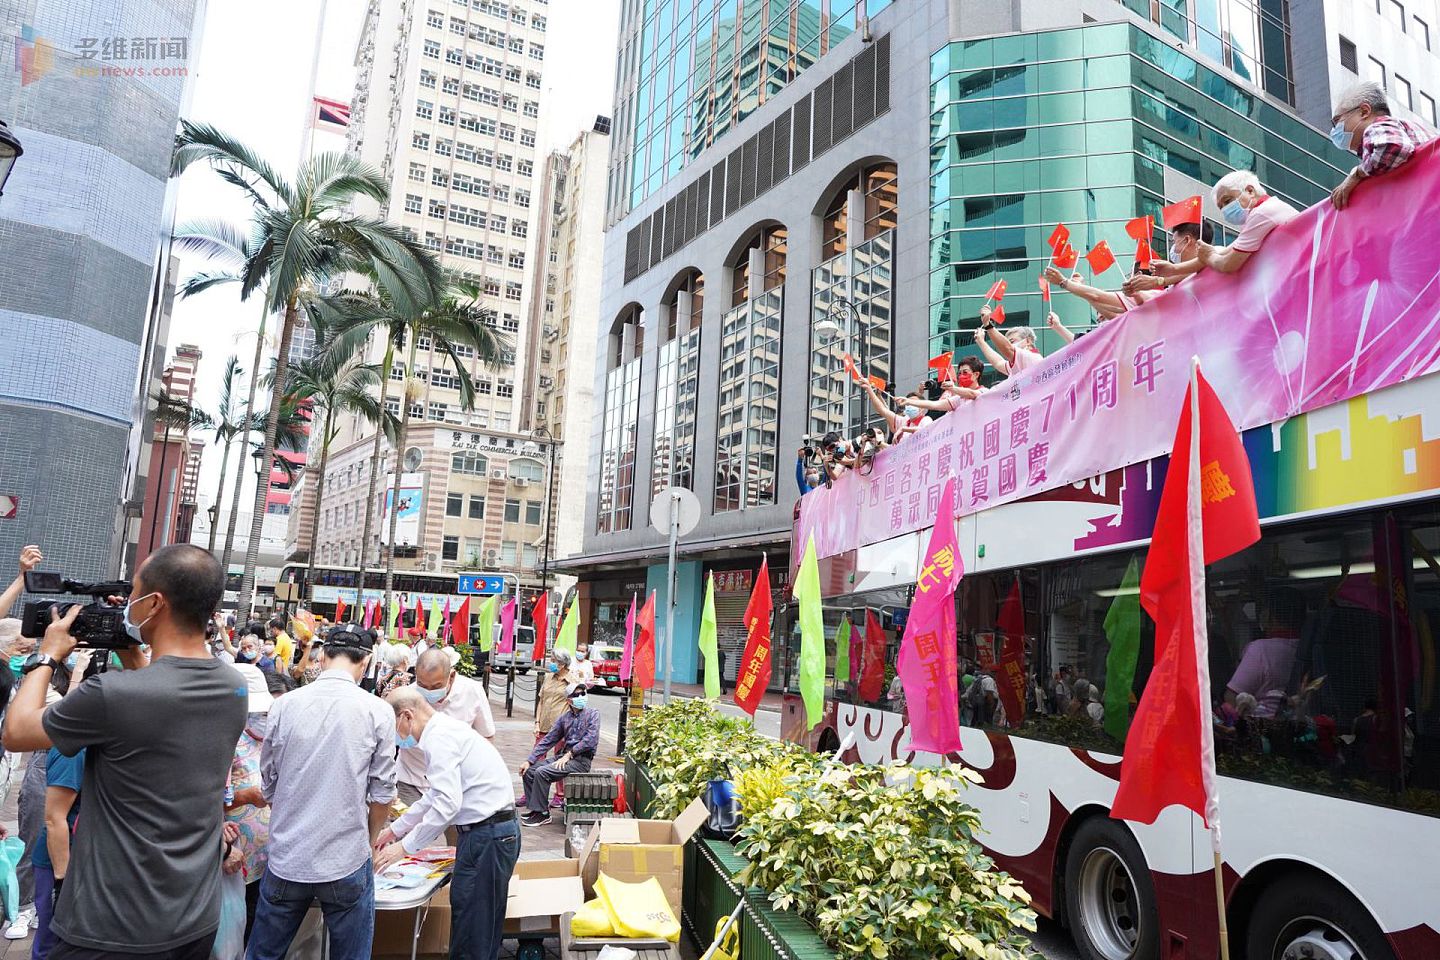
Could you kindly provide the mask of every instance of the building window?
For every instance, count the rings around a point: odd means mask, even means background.
[[[496,380],[496,395],[499,397],[513,397],[514,393],[514,385],[512,381],[501,379]]]
[[[436,40],[426,39],[423,44],[423,56],[434,59],[439,59],[441,47],[440,43]]]
[[[1388,88],[1388,83],[1387,72],[1384,64],[1372,56],[1367,58],[1368,79],[1377,83],[1382,87]]]
[[[482,477],[486,475],[488,464],[487,458],[478,453],[468,452],[458,452],[452,455],[452,472]]]
[[[541,522],[542,514],[542,505],[541,501],[526,501],[525,508],[525,524],[532,525],[538,526]]]
[[[515,541],[502,541],[500,555],[500,561],[503,567],[512,567],[516,564],[518,543]]]
[[[1339,53],[1342,67],[1358,75],[1358,56],[1355,44],[1344,36],[1339,36]]]
[[[522,549],[522,555],[521,564],[523,568],[534,568],[539,565],[539,554],[537,546],[529,544],[525,544]]]
[[[1394,76],[1396,99],[1407,109],[1413,111],[1415,107],[1411,84],[1397,72]]]
[[[409,166],[408,176],[411,181],[424,182],[426,173],[426,168],[424,164],[412,162]]]
[[[446,504],[446,517],[462,517],[464,498],[463,494],[455,493],[448,493]]]
[[[516,523],[520,522],[521,510],[521,502],[517,499],[505,499],[503,518],[506,523]]]
[[[635,465],[637,444],[639,392],[643,350],[643,312],[638,306],[630,306],[618,317],[611,329],[607,356],[599,472],[600,484],[597,501],[597,533],[601,534],[631,529]]]
[[[784,283],[788,233],[785,227],[776,225],[758,230],[747,245],[738,255],[731,269],[732,283],[732,306],[742,303],[753,294],[757,295],[780,287]],[[750,272],[750,249],[761,249],[763,276],[759,284],[754,284]]]
[[[485,511],[485,498],[480,495],[470,494],[468,504],[468,517],[471,519],[483,519]]]
[[[1430,28],[1426,21],[1417,16],[1412,17],[1413,29],[1412,33],[1427,51],[1431,50]]]
[[[775,226],[759,231],[756,241],[738,254],[747,264],[752,249],[764,250],[762,279],[754,296],[750,296],[748,269],[742,275],[740,263],[732,264],[740,297],[722,319],[715,470],[714,508],[717,513],[775,503],[778,447],[779,363],[785,268],[785,227]]]
[[[417,100],[416,105],[416,116],[425,119],[431,119],[433,116],[434,103],[424,100]]]
[[[1402,33],[1406,31],[1406,15],[1404,5],[1398,0],[1381,0],[1382,12],[1387,19],[1399,28]]]
[[[668,314],[666,328],[658,356],[652,479],[652,495],[669,485],[693,489],[698,390],[700,327],[703,313],[705,278],[698,270],[689,270],[676,285],[664,308]]]
[[[1437,104],[1435,98],[1423,92],[1419,94],[1421,105],[1420,113],[1429,122],[1432,127],[1440,126],[1440,115],[1437,115]]]
[[[442,560],[454,561],[458,559],[459,549],[459,537],[452,535],[445,535],[442,541]]]

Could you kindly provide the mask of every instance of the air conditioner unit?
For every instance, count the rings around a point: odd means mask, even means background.
[[[502,468],[494,468],[490,472],[491,479],[502,480],[506,479],[506,471]]]
[[[523,488],[528,487],[529,481],[527,478],[521,477],[513,478],[514,487]]]
[[[494,548],[485,550],[485,559],[487,566],[492,566],[498,561],[498,551]]]

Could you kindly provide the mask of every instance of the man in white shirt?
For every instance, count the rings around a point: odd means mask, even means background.
[[[1220,209],[1224,222],[1240,233],[1229,246],[1216,247],[1202,241],[1198,246],[1194,259],[1178,264],[1157,262],[1151,266],[1156,276],[1172,282],[1206,268],[1228,274],[1239,271],[1274,229],[1286,225],[1300,213],[1284,201],[1266,194],[1257,176],[1252,171],[1233,171],[1220,179],[1212,189],[1212,198]]]
[[[395,689],[387,698],[394,711],[398,745],[422,755],[429,786],[422,797],[376,839],[375,871],[380,872],[434,842],[452,824],[458,833],[450,897],[452,911],[450,955],[468,960],[495,960],[500,950],[509,883],[520,852],[520,832],[516,821],[511,777],[498,751],[472,728],[434,709],[413,685]]]
[[[418,694],[437,711],[471,728],[480,736],[488,739],[494,737],[496,730],[487,694],[481,682],[461,675],[454,668],[444,648],[432,648],[421,654],[416,662],[416,685]],[[397,791],[400,802],[409,805],[419,800],[427,786],[425,759],[417,749],[400,749]]]

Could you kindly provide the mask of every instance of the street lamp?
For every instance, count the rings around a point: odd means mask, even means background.
[[[15,162],[23,153],[23,147],[19,141],[4,122],[0,120],[0,195],[3,195],[3,191],[13,169]]]

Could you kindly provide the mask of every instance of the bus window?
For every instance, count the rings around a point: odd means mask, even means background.
[[[1401,519],[1395,552],[1409,562],[1400,566],[1409,575],[1402,596],[1406,601],[1401,622],[1401,654],[1408,654],[1408,681],[1403,687],[1400,739],[1402,792],[1399,797],[1400,805],[1419,812],[1440,816],[1440,678],[1437,674],[1436,638],[1440,636],[1440,508],[1432,506],[1407,512]]]
[[[1012,729],[1022,727],[1039,709],[1041,681],[1035,645],[1039,635],[1041,594],[1039,572],[1032,567],[1019,570],[966,576],[961,582],[957,613],[959,689],[962,726],[989,726]]]

